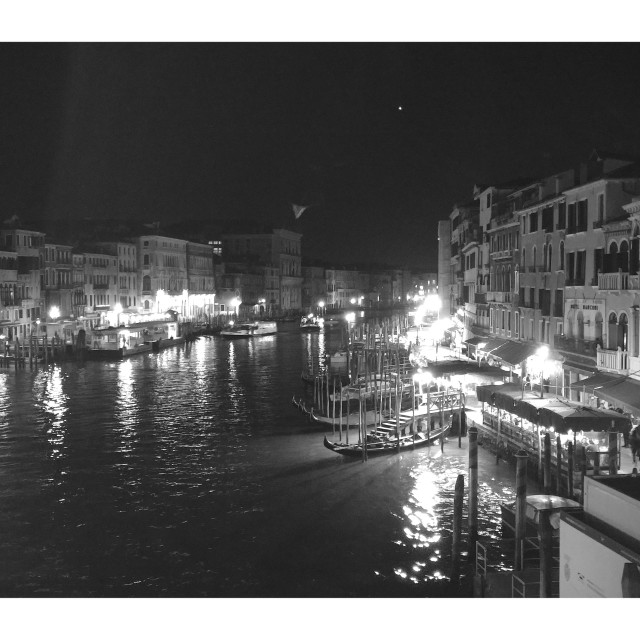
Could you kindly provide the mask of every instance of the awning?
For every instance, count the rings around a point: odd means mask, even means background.
[[[485,338],[476,336],[462,341],[465,343],[471,346],[475,346],[482,342],[486,342],[488,338]]]
[[[589,377],[571,384],[568,388],[579,390],[584,390],[593,393],[596,388],[604,386],[610,386],[614,383],[621,382],[626,379],[622,376],[598,371],[593,375]]]
[[[498,338],[490,338],[483,340],[480,344],[484,343],[483,346],[478,346],[478,350],[483,353],[488,354],[499,347],[500,347],[510,341]]]
[[[566,401],[559,404],[555,403],[549,406],[544,407],[539,410],[540,424],[547,427],[554,427],[559,433],[567,433],[570,429],[574,431],[607,431],[630,432],[631,422],[629,418],[614,411],[592,408],[587,406],[573,404]]]
[[[640,383],[639,383],[628,378],[620,377],[620,379],[611,383],[594,389],[594,394],[599,397],[636,416],[640,416]]]
[[[512,365],[519,365],[530,356],[534,354],[537,351],[538,347],[529,343],[521,343],[512,341],[508,341],[507,343],[500,346],[490,354],[495,358],[499,358],[506,363]]]

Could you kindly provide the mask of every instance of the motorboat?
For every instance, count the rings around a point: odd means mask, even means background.
[[[235,325],[235,324],[223,329],[220,333],[220,335],[226,338],[240,338],[255,337],[275,334],[277,331],[277,323],[270,321],[257,321],[253,322],[246,322]]]

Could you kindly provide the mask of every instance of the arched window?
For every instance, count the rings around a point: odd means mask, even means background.
[[[560,270],[564,270],[565,268],[565,259],[564,242],[560,242],[559,250]]]
[[[629,246],[627,241],[623,240],[620,244],[620,251],[618,267],[624,272],[628,272],[629,268]]]
[[[607,347],[609,349],[616,349],[618,340],[617,331],[618,333],[617,315],[613,312],[609,313],[608,324]]]
[[[552,246],[553,245],[549,244],[548,253],[548,266],[547,271],[551,271],[553,270],[552,257]]]
[[[627,350],[628,346],[628,319],[626,313],[621,313],[618,324],[618,340],[617,347],[620,347],[623,351]]]
[[[143,277],[143,291],[151,291],[151,280],[150,276],[146,275],[144,276]]]
[[[532,256],[532,265],[530,265],[534,268],[531,270],[535,271],[536,263],[536,255],[537,251],[535,246],[533,247]]]

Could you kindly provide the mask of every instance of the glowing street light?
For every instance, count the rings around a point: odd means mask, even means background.
[[[321,301],[318,301],[318,306],[320,309],[320,314],[323,315],[324,315],[324,309],[325,303],[323,300],[319,300]]]
[[[431,294],[426,297],[425,302],[425,308],[430,311],[433,311],[437,312],[438,321],[439,319],[440,310],[442,307],[442,303],[439,296],[434,294]]]
[[[55,306],[52,306],[49,311],[49,317],[54,321],[56,321],[60,316],[60,312],[59,307]]]

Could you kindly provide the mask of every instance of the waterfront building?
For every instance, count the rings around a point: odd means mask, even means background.
[[[186,240],[155,235],[144,235],[136,238],[138,265],[138,278],[140,289],[140,303],[143,312],[165,313],[170,310],[180,313],[181,319],[186,319],[188,299],[188,285]]]
[[[17,253],[13,251],[0,250],[0,339],[4,342],[0,342],[0,353],[4,353],[4,345],[6,340],[12,341],[18,333],[20,309],[17,308],[20,303],[19,295],[18,276],[18,262]]]
[[[325,271],[324,267],[314,266],[302,266],[303,277],[302,290],[302,308],[305,313],[318,313],[322,306],[327,303],[327,293]]]
[[[438,294],[441,304],[441,314],[446,317],[452,313],[450,305],[451,295],[450,287],[451,283],[451,222],[448,218],[447,220],[438,221]]]
[[[333,309],[342,309],[361,305],[364,300],[364,292],[361,287],[362,281],[361,282],[360,272],[354,269],[339,269],[331,268],[326,270],[327,307]],[[376,281],[374,278],[374,288]]]
[[[220,288],[226,294],[221,300],[222,307],[220,313],[228,313],[229,307],[239,307],[234,313],[247,317],[262,316],[266,313],[265,274],[265,267],[257,264],[249,264],[242,262],[228,262],[223,265],[218,277]],[[238,299],[237,303],[233,302],[234,298]]]
[[[80,251],[74,254],[74,282],[77,271],[83,272],[83,290],[84,310],[76,317],[84,317],[87,327],[115,325],[119,322],[118,313],[123,311],[122,306],[118,307],[118,259],[116,253],[110,254],[106,251],[97,253],[85,251]],[[77,289],[74,289],[74,298],[78,299]]]
[[[638,354],[638,321],[637,306],[640,301],[640,288],[637,283],[638,263],[638,241],[634,241],[634,197],[640,196],[640,164],[623,158],[594,155],[582,169],[580,183],[565,191],[566,197],[565,284],[564,335],[558,347],[571,358],[577,351],[586,362],[583,368],[565,366],[565,386],[575,385],[593,374],[595,369],[627,375],[636,371],[630,366],[629,354]]]
[[[278,293],[277,304],[280,312],[302,311],[302,281],[301,234],[281,228],[270,229],[257,233],[227,233],[222,235],[223,247],[223,257],[225,261],[234,262],[243,262],[272,268],[270,278],[274,277],[274,270],[278,270]]]
[[[73,269],[72,252],[73,246],[66,244],[46,241],[40,251],[41,267],[41,289],[43,294],[45,311],[47,319],[69,319],[73,314],[73,280],[72,275]]]
[[[0,246],[3,250],[5,260],[1,284],[0,317],[0,326],[3,334],[13,341],[16,337],[24,341],[35,329],[37,320],[41,318],[43,303],[41,296],[40,261],[40,252],[44,245],[45,235],[40,232],[17,227],[0,229]],[[14,256],[16,261],[14,270],[13,267]]]
[[[466,254],[463,249],[470,243],[479,239],[478,206],[475,200],[467,203],[454,205],[453,209],[450,215],[450,270],[448,298],[449,313],[453,315],[460,309],[464,310],[464,305],[470,301],[470,297],[475,291],[475,281],[471,282],[476,266],[476,251],[470,249]]]
[[[130,312],[134,313],[140,311],[140,300],[138,276],[137,243],[115,240],[113,241],[102,241],[88,244],[87,248],[96,252],[101,251],[111,255],[117,255],[118,272],[117,276],[118,292],[117,301],[125,312]]]
[[[216,283],[214,269],[214,255],[211,245],[192,242],[188,241],[186,246],[187,250],[187,263],[188,295],[186,313],[186,317],[192,321],[203,323],[210,322],[215,310],[215,293]]]

